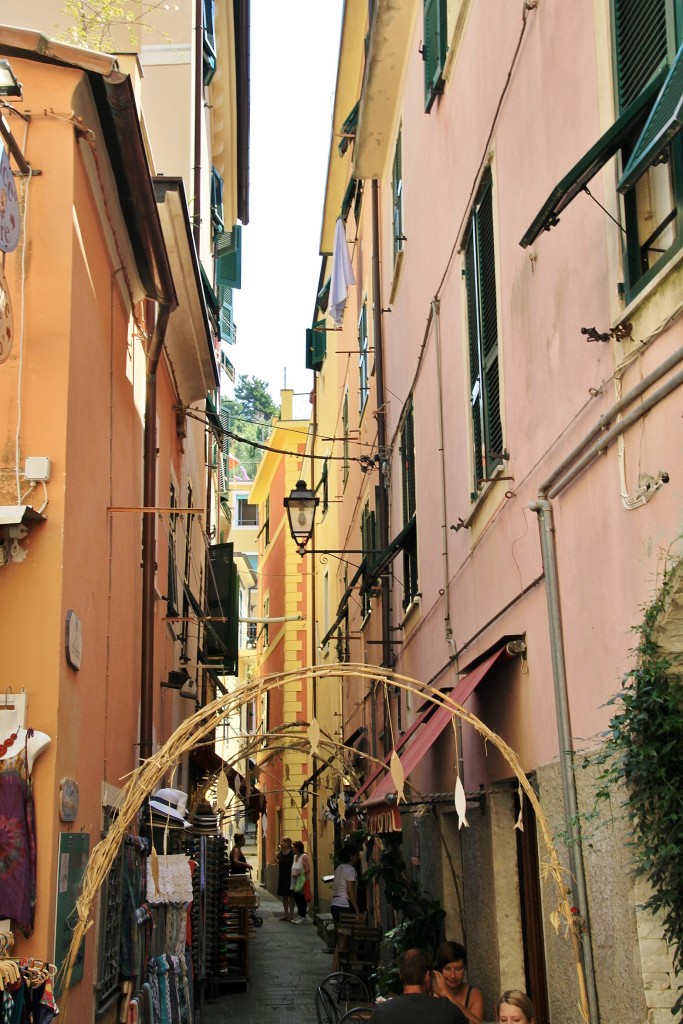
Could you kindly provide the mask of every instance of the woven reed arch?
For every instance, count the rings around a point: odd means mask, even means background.
[[[572,912],[567,893],[566,874],[556,850],[545,814],[512,748],[477,717],[436,688],[419,680],[384,669],[363,664],[344,663],[326,667],[317,666],[255,678],[228,694],[216,698],[184,721],[159,750],[130,774],[122,788],[118,814],[107,834],[92,850],[85,871],[81,894],[76,905],[76,922],[68,954],[63,967],[62,1019],[66,1024],[70,978],[81,942],[94,922],[92,914],[94,900],[112,865],[125,835],[132,827],[143,803],[181,758],[199,745],[211,741],[218,723],[246,703],[296,680],[331,680],[351,676],[419,695],[422,700],[450,710],[454,718],[468,724],[501,753],[533,807],[545,853],[541,874],[556,887],[556,903],[550,919],[557,931],[563,925],[573,947],[579,993],[578,1009],[585,1024],[591,1024],[581,950],[580,924]],[[307,742],[320,750],[335,752],[344,746],[327,734],[321,735],[316,722],[308,726]],[[270,734],[270,739],[282,743],[283,750],[289,733]]]

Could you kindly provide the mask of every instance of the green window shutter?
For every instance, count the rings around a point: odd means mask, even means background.
[[[215,7],[214,0],[203,0],[203,12],[204,16],[203,35],[203,80],[205,85],[209,85],[214,76],[216,69],[215,26]]]
[[[403,521],[405,526],[416,512],[415,466],[413,410],[411,405],[406,415],[401,434],[400,452],[402,468],[402,487]]]
[[[341,138],[338,147],[339,155],[343,157],[351,143],[355,139],[358,123],[358,118],[360,101],[359,99],[343,123],[340,130]]]
[[[393,217],[393,253],[395,261],[399,252],[403,250],[403,206],[402,193],[403,189],[402,172],[402,133],[399,129],[396,145],[392,173],[392,195]]]
[[[237,675],[238,625],[238,600],[239,578],[234,564],[232,543],[210,545],[208,551],[209,563],[207,577],[207,588],[206,603],[208,619],[205,623],[204,638],[204,654],[208,661],[220,664],[228,674]],[[210,621],[222,618],[226,621]]]
[[[481,482],[491,476],[491,472],[501,460],[503,451],[503,435],[500,402],[494,231],[493,225],[492,184],[489,178],[483,188],[473,213],[469,236],[465,248],[465,273],[467,296],[470,355],[470,376],[475,482],[475,496]]]
[[[216,280],[219,285],[235,288],[241,288],[242,254],[242,228],[241,224],[235,224],[231,232],[224,232],[216,241]]]
[[[492,192],[490,179],[480,200],[478,215],[478,250],[480,290],[484,392],[484,432],[486,467],[486,477],[490,476],[492,469],[501,461],[503,442],[500,402],[496,284]]]
[[[320,320],[315,322],[312,328],[306,329],[306,360],[305,364],[308,369],[318,371],[321,369],[326,353],[326,337],[325,320]]]
[[[644,123],[654,98],[660,90],[666,76],[666,69],[662,70],[628,107],[618,119],[555,187],[519,243],[523,248],[533,243],[543,230],[548,230],[558,223],[559,215],[587,185],[601,169],[622,147]]]
[[[219,234],[224,231],[223,210],[223,179],[215,167],[212,168],[211,191],[211,218],[214,234]]]
[[[682,45],[633,150],[617,187],[622,194],[630,189],[648,168],[652,166],[663,153],[673,138],[683,127],[683,45]]]
[[[425,94],[425,110],[429,113],[437,95],[443,91],[444,82],[442,76],[447,50],[447,13],[446,0],[424,0],[424,27],[423,50]]]
[[[614,0],[614,29],[616,48],[616,71],[619,105],[619,109],[623,110],[632,102],[667,59],[667,0]]]
[[[483,383],[480,369],[479,346],[479,328],[475,242],[474,224],[472,226],[465,250],[465,278],[467,301],[470,373],[470,391],[475,487],[484,476],[483,453]]]

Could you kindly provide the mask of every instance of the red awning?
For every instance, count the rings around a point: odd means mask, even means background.
[[[395,748],[399,754],[405,778],[409,776],[451,721],[453,716],[452,710],[446,706],[441,706],[434,714],[431,707],[420,716]],[[503,647],[462,677],[451,693],[450,699],[461,706],[471,695],[496,662],[508,653]],[[388,772],[369,794],[366,800],[360,807],[369,809],[374,805],[385,804],[387,795],[396,794],[397,790],[390,773]],[[403,753],[400,749],[408,738],[414,734],[418,725],[420,727],[416,737]],[[372,777],[373,779],[384,769],[383,765]],[[365,786],[359,792],[358,797],[372,780],[368,780]],[[388,767],[390,756],[385,761]]]

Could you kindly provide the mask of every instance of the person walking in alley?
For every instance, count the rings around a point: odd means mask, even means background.
[[[296,840],[293,844],[293,862],[291,872],[291,887],[296,905],[298,917],[293,920],[293,924],[303,924],[307,919],[307,906],[310,901],[310,884],[309,880],[310,868],[309,860],[302,842]]]
[[[292,868],[294,857],[291,838],[283,837],[279,850],[275,858],[278,864],[278,876],[277,895],[282,898],[284,912],[280,920],[287,922],[293,921],[295,902],[292,890]]]
[[[467,1018],[459,1008],[446,998],[432,998],[432,976],[430,955],[420,949],[409,949],[399,959],[399,973],[403,988],[403,993],[375,1006],[370,1018],[369,1024],[467,1024]]]
[[[357,873],[358,853],[355,847],[349,843],[342,847],[340,855],[340,862],[335,871],[333,880],[330,907],[332,917],[336,925],[339,921],[340,914],[352,910],[357,914],[360,913],[357,895]]]
[[[252,866],[247,862],[242,849],[246,841],[245,835],[241,833],[235,833],[234,838],[234,844],[230,854],[230,872],[234,874],[246,874],[252,870]]]
[[[435,969],[433,973],[434,983],[433,990],[435,995],[447,998],[462,1011],[472,1024],[479,1024],[483,1018],[484,1003],[482,992],[468,984],[465,980],[467,968],[467,955],[465,947],[456,942],[444,942],[437,951]]]

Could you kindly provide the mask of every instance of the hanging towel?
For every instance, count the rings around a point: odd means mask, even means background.
[[[348,287],[356,283],[348,251],[345,232],[345,226],[343,221],[340,217],[336,223],[334,239],[330,291],[327,312],[337,327],[341,326],[343,314],[347,299]]]

